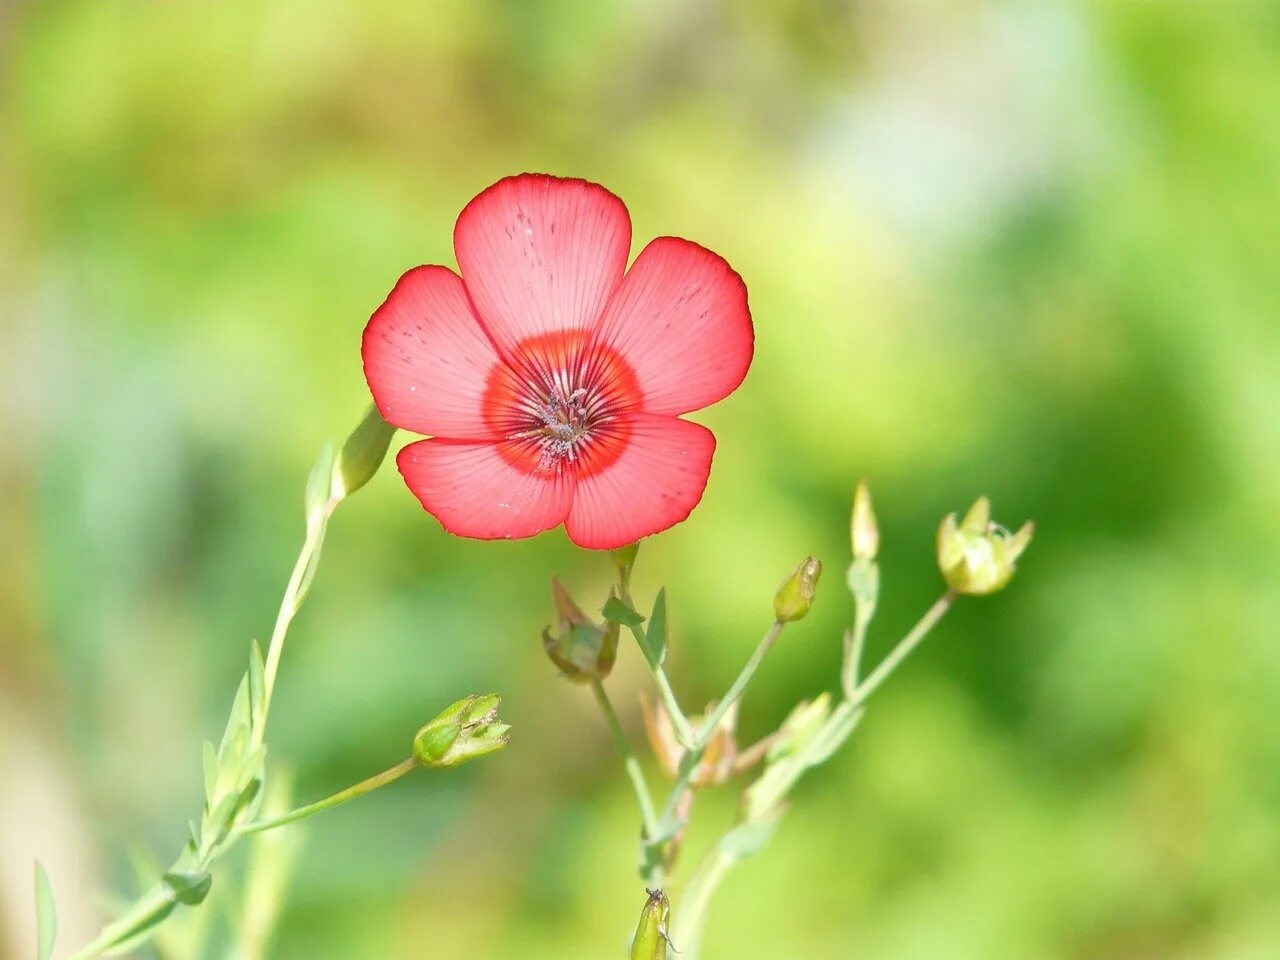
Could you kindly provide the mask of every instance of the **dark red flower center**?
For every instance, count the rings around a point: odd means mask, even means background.
[[[613,463],[621,453],[631,432],[627,412],[637,407],[640,397],[634,371],[615,351],[589,342],[588,335],[578,331],[535,337],[522,342],[504,364],[495,369],[488,382],[484,401],[487,420],[510,442],[500,446],[505,458],[525,472],[556,476],[570,469],[586,477]]]

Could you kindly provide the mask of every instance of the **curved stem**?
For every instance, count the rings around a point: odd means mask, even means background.
[[[287,631],[300,606],[309,571],[313,569],[323,542],[327,522],[339,501],[331,498],[318,516],[308,519],[306,535],[285,590],[273,629],[265,659],[263,682],[264,693],[261,716],[254,730],[255,746],[261,744],[265,735],[265,726]]]
[[[722,853],[718,848],[713,848],[690,880],[675,916],[671,943],[680,953],[681,960],[695,960],[699,953],[705,923],[707,908],[713,895],[736,861]]]
[[[679,704],[662,664],[652,664],[647,656],[645,660],[650,667],[660,697],[671,719],[677,741],[687,749],[695,745],[695,732]],[[634,610],[635,606],[630,589],[630,568],[621,571],[619,582],[619,593],[622,600]],[[639,647],[644,648],[644,634],[639,626],[628,626]]]
[[[659,819],[660,829],[667,827],[692,779],[715,729],[728,711],[739,698],[778,638],[786,623],[775,620],[726,694],[707,718],[694,738],[694,745],[681,760],[681,772],[670,794]]]
[[[133,931],[141,930],[155,918],[172,910],[176,902],[172,890],[161,882],[152,887],[131,904],[129,908],[114,921],[107,925],[92,942],[70,956],[65,960],[88,960],[99,956],[105,951],[127,940]]]
[[[861,706],[870,696],[920,643],[950,608],[957,595],[954,590],[948,589],[930,608],[899,643],[853,691],[846,701],[853,707]]]
[[[280,815],[245,825],[239,828],[238,833],[242,835],[268,830],[304,819],[372,792],[399,779],[416,768],[417,764],[414,758],[410,757],[395,766],[328,797]]]
[[[604,716],[631,783],[641,810],[646,838],[655,835],[657,827],[657,820],[653,801],[638,760],[622,727],[615,711],[600,681],[596,680],[592,684],[592,690]]]

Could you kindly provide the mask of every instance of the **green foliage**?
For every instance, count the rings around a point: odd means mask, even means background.
[[[182,842],[177,822],[156,819],[200,792],[199,736],[217,738],[249,637],[269,626],[298,525],[298,467],[367,400],[357,356],[360,326],[407,267],[453,261],[451,226],[463,202],[494,178],[526,168],[594,178],[622,195],[634,220],[633,255],[655,234],[683,235],[724,255],[747,283],[757,327],[756,362],[739,393],[695,418],[716,432],[717,454],[704,500],[686,523],[644,545],[635,596],[668,584],[671,680],[704,700],[723,690],[749,650],[783,566],[810,550],[840,568],[851,480],[867,474],[877,494],[884,590],[866,654],[873,662],[940,589],[930,529],[984,489],[1011,520],[1034,516],[1041,530],[1009,589],[954,617],[872,706],[848,746],[801,782],[783,833],[720,891],[705,957],[890,958],[1280,956],[1276,623],[1280,516],[1276,503],[1280,288],[1277,9],[1266,3],[952,4],[725,4],[439,3],[306,4],[61,2],[7,5],[0,105],[0,234],[7,496],[1,499],[4,782],[22,798],[68,797],[91,816],[80,877],[56,876],[66,944],[70,890],[107,889],[123,855],[122,823]],[[403,795],[310,831],[271,957],[411,959],[428,943],[481,960],[597,957],[637,920],[634,809],[604,735],[583,732],[586,692],[555,682],[531,632],[546,621],[546,570],[604,593],[607,560],[575,552],[559,533],[514,544],[470,544],[442,534],[387,465],[329,529],[325,571],[295,628],[274,710],[272,747],[293,760],[306,797],[343,785],[399,746],[427,707],[498,686],[518,728],[540,731],[438,793],[411,783]],[[849,606],[830,571],[817,603],[748,695],[747,741],[777,727],[798,699],[828,688]],[[690,869],[737,810],[732,794],[708,791],[681,860]],[[18,769],[32,728],[63,766]],[[474,847],[435,843],[449,824],[464,824]],[[626,644],[610,684],[644,670]],[[639,729],[634,699],[617,692],[623,726]],[[30,861],[10,836],[0,839],[0,862]],[[31,956],[33,944],[3,942],[0,955]],[[224,957],[225,916],[209,953]],[[58,835],[33,821],[23,836]]]
[[[667,646],[667,621],[665,588],[661,588],[657,593],[652,611],[641,644],[642,652],[652,669],[661,666],[665,658]]]

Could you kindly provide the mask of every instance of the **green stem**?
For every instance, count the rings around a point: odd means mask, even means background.
[[[701,761],[706,748],[719,723],[739,698],[778,638],[786,623],[775,620],[728,691],[705,721],[695,737],[693,746],[681,760],[681,772],[666,802],[659,820],[660,829],[667,826],[675,815],[679,803]]]
[[[650,665],[659,695],[671,719],[677,741],[687,749],[692,747],[695,742],[694,730],[680,706],[663,666],[659,663]],[[630,568],[621,571],[619,582],[620,598],[634,611],[635,606],[630,589]],[[629,626],[630,631],[640,647],[644,649],[644,635],[639,626]]]
[[[900,642],[854,690],[846,701],[853,707],[861,706],[922,641],[950,608],[956,597],[956,591],[948,589],[930,608]]]
[[[726,855],[717,848],[713,848],[691,879],[680,902],[679,909],[675,912],[671,943],[680,953],[681,960],[696,960],[699,953],[708,905],[716,890],[736,861]]]
[[[261,717],[254,730],[254,747],[263,742],[267,717],[287,631],[301,604],[301,596],[308,570],[314,566],[323,541],[328,520],[339,501],[331,498],[315,518],[308,517],[306,536],[285,590],[273,629],[265,660],[264,673],[264,692]]]
[[[372,792],[399,779],[416,768],[418,763],[411,757],[393,767],[326,798],[277,816],[245,825],[239,828],[240,835],[268,830],[304,819]]]
[[[134,932],[142,929],[157,917],[172,911],[176,901],[173,892],[167,885],[160,883],[151,888],[131,904],[129,908],[114,921],[103,928],[96,939],[65,960],[87,960],[100,956],[103,952],[128,940]]]
[[[697,737],[696,744],[700,755],[709,742],[718,724],[741,696],[749,682],[773,646],[785,625],[784,621],[775,621],[760,642],[745,666],[728,691],[705,721]]]
[[[657,828],[657,819],[653,801],[638,760],[624,731],[600,680],[592,682],[592,690],[608,725],[616,747],[621,756],[641,810],[646,838],[653,836]]]

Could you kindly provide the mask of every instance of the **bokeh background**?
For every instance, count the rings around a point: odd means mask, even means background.
[[[145,851],[171,858],[200,802],[199,739],[218,733],[251,636],[266,637],[301,534],[301,483],[321,443],[353,427],[367,400],[357,354],[361,326],[403,269],[451,259],[451,223],[465,201],[500,175],[531,169],[600,180],[629,203],[637,240],[672,232],[716,248],[747,278],[759,341],[754,369],[738,394],[701,416],[721,443],[705,502],[688,522],[644,545],[638,595],[668,585],[674,625],[673,676],[690,704],[721,694],[765,626],[775,584],[809,550],[829,564],[813,616],[788,634],[747,697],[745,735],[765,734],[797,699],[834,686],[848,597],[841,584],[852,484],[869,477],[883,523],[884,598],[870,644],[881,654],[940,591],[931,545],[937,519],[987,491],[1003,521],[1038,520],[1037,540],[1004,595],[965,603],[881,694],[840,758],[805,780],[771,848],[728,878],[711,917],[707,957],[1253,960],[1280,956],[1280,322],[1280,6],[1259,2],[676,2],[12,1],[0,17],[0,955],[32,955],[30,861],[42,857],[59,894],[64,948],[89,936]],[[417,776],[299,830],[273,863],[293,876],[279,910],[249,911],[271,947],[232,944],[244,899],[234,862],[215,884],[207,930],[175,923],[159,947],[164,958],[620,957],[645,897],[633,873],[636,814],[589,695],[558,680],[538,646],[555,570],[585,599],[604,593],[609,565],[556,534],[508,545],[447,537],[387,469],[335,516],[317,584],[290,638],[273,716],[272,757],[303,799],[324,795],[400,759],[415,728],[462,693],[499,689],[516,732],[511,750],[450,776]],[[629,645],[609,686],[636,734],[643,667]],[[688,862],[732,819],[734,796],[704,797]]]

